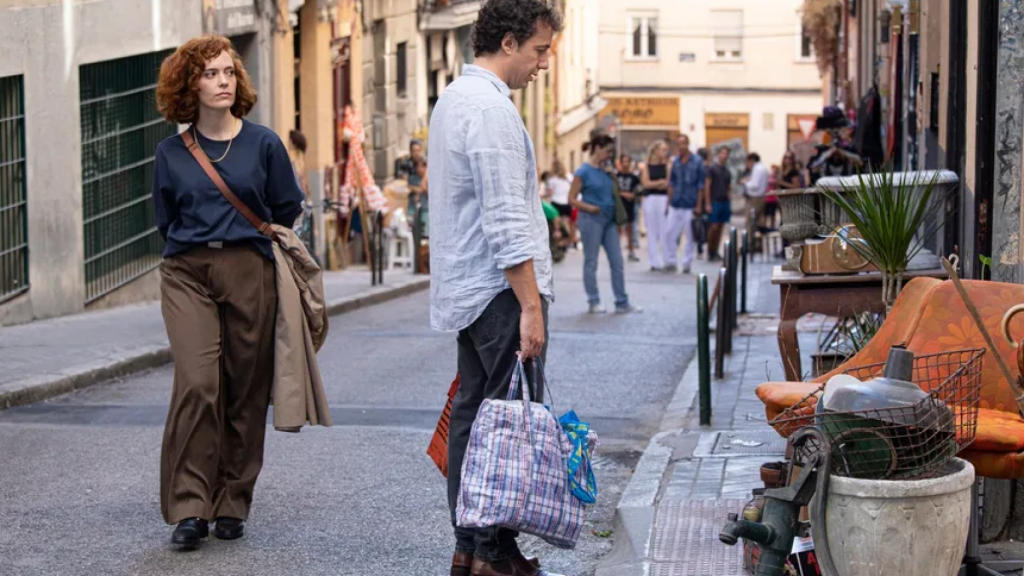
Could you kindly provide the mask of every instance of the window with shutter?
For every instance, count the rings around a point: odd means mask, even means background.
[[[743,58],[743,12],[738,10],[712,11],[713,33],[713,60],[726,61],[737,61]]]

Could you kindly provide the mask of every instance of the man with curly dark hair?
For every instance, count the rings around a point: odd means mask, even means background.
[[[539,195],[535,149],[518,111],[510,98],[511,91],[526,88],[547,66],[554,34],[562,28],[559,14],[542,0],[488,0],[480,11],[472,37],[476,60],[442,93],[432,115],[428,142],[431,228],[431,319],[434,330],[457,332],[458,362],[461,383],[450,413],[448,497],[456,540],[451,576],[545,576],[536,560],[523,557],[517,545],[517,532],[496,526],[476,527],[459,526],[457,519],[462,467],[473,422],[484,399],[504,399],[517,361],[538,362],[546,352],[547,305],[553,300],[552,264],[547,225]],[[536,390],[535,401],[542,401],[541,390]]]

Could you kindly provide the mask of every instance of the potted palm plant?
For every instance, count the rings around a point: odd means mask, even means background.
[[[933,201],[933,194],[941,173],[894,173],[891,167],[882,172],[858,175],[854,184],[844,183],[838,189],[821,187],[822,193],[845,213],[846,219],[854,227],[841,227],[836,233],[855,250],[872,263],[882,273],[883,287],[882,297],[887,311],[891,309],[902,287],[904,275],[911,260],[919,253],[942,226],[945,221],[935,216],[941,203]]]

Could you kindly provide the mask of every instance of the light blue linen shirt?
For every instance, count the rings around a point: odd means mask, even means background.
[[[554,301],[552,262],[547,224],[539,195],[535,152],[532,141],[511,98],[508,86],[492,73],[478,66],[466,65],[461,76],[445,89],[432,112],[428,144],[429,211],[430,216],[431,324],[436,331],[460,331],[478,319],[495,296],[510,287],[504,271],[532,259],[540,295],[549,302]]]

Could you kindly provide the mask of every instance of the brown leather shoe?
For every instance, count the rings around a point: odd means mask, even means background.
[[[535,569],[540,567],[540,562],[538,558],[534,557],[524,557],[520,552],[516,557],[512,559],[513,562],[525,570],[531,567]]]
[[[454,552],[450,574],[452,576],[472,576],[472,563],[474,558],[472,554],[466,553]],[[524,557],[521,553],[513,561],[524,567],[528,564],[534,568],[539,568],[540,564],[539,559],[535,557]]]
[[[472,565],[471,576],[562,576],[539,569],[539,561],[535,558],[526,558],[520,555],[511,559],[499,562],[489,563],[479,559],[474,558]]]
[[[470,553],[465,553],[455,552],[452,559],[452,563],[450,575],[453,576],[472,576],[471,572],[473,560],[473,555]]]
[[[478,558],[474,558],[471,571],[471,576],[541,576],[539,569],[527,562],[520,562],[518,558],[496,562],[487,562]]]

